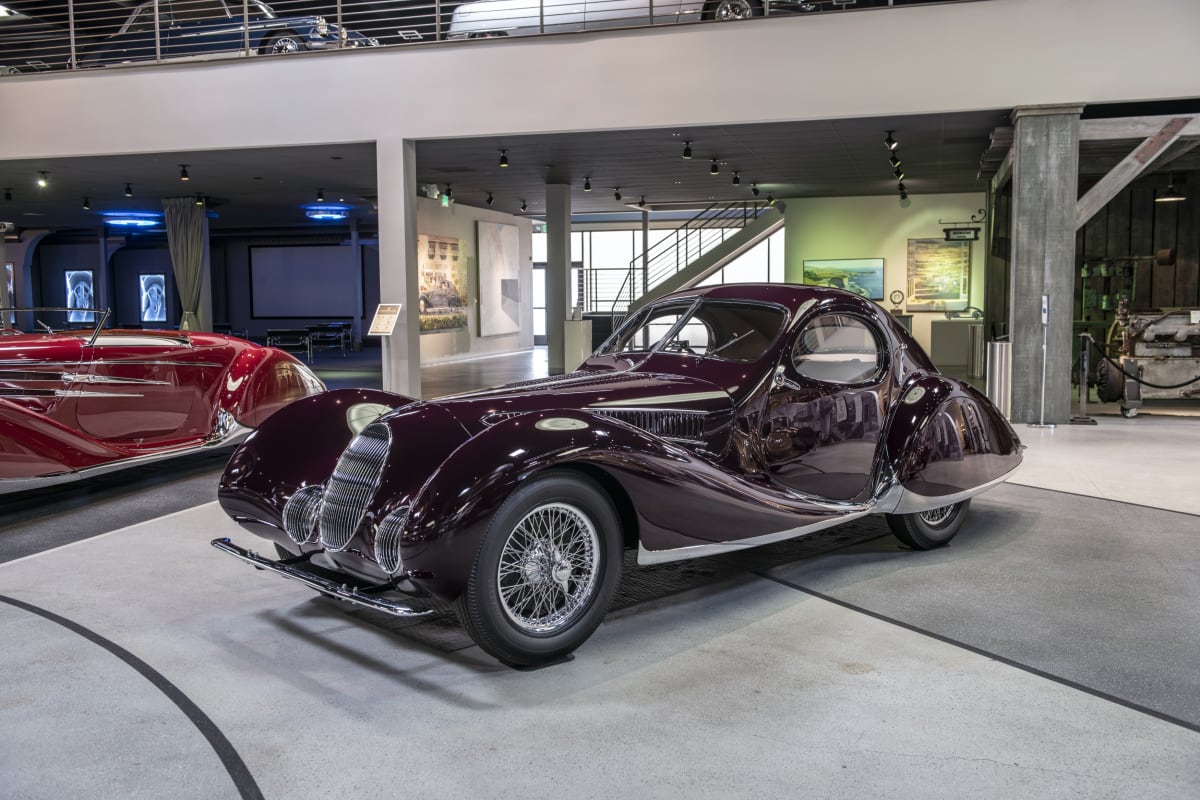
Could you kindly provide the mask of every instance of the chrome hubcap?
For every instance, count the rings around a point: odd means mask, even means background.
[[[954,508],[953,504],[928,511],[920,513],[920,517],[923,521],[932,526],[937,526],[942,524],[948,520]]]
[[[293,38],[282,38],[275,42],[272,48],[272,53],[289,53],[299,51],[299,44]]]
[[[722,21],[745,19],[752,16],[752,7],[748,0],[727,0],[719,4],[715,13],[716,19]]]
[[[594,524],[580,509],[565,503],[551,503],[534,508],[512,530],[502,549],[497,576],[500,603],[506,615],[517,627],[530,633],[549,634],[567,627],[582,614],[595,589],[598,570],[599,539]]]

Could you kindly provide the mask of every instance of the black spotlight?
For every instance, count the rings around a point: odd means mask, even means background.
[[[133,197],[133,192],[132,188],[131,183],[127,182],[124,188],[124,195],[127,197]]]
[[[898,181],[902,181],[906,175],[898,166],[893,173],[895,177]]]
[[[901,191],[900,194],[900,199],[903,200],[907,200],[908,198],[908,193],[905,191]]]
[[[710,171],[710,175],[718,175],[720,170],[718,161],[715,157],[711,162]]]
[[[586,192],[591,192],[592,188],[590,180],[590,177],[585,177],[585,181],[582,189]]]
[[[685,141],[685,147],[682,154],[682,159],[692,159],[692,149],[690,146],[690,141]]]
[[[494,202],[493,193],[489,192],[486,199],[486,203],[488,206],[492,206]]]
[[[316,200],[318,202],[325,202],[325,196],[323,190],[323,188],[319,188],[317,193]]]
[[[758,188],[756,183],[754,183],[751,188],[751,192],[756,197],[760,195],[760,189]]]
[[[766,202],[769,207],[775,205],[775,200],[769,192]]]
[[[4,193],[4,201],[12,201],[13,197],[12,190],[11,188],[5,188]]]
[[[619,187],[614,188],[614,199],[619,202],[622,198]]]
[[[896,150],[898,143],[893,136],[894,130],[887,130],[887,136],[884,141],[885,147],[890,150]]]
[[[900,182],[897,187],[899,192],[905,193],[907,191],[904,183]]]
[[[640,208],[644,208],[646,204],[645,198],[643,194],[640,198],[638,205]]]
[[[507,156],[507,150],[504,149],[500,150],[501,155],[499,161],[499,168],[505,168],[509,167],[509,162]]]
[[[525,200],[523,199],[521,203],[520,210],[523,213],[527,211],[527,205]]]
[[[89,198],[85,196],[82,199],[82,209],[85,211],[90,211],[90,203]]]
[[[889,158],[889,162],[892,166],[897,168],[901,165],[901,161],[895,151],[893,151]]]
[[[188,164],[179,164],[180,168],[179,181],[190,181],[190,176],[188,172]]]
[[[203,206],[205,203],[205,198],[203,194],[197,193],[194,199],[194,204],[197,206]]]
[[[740,178],[739,174],[736,170],[733,175],[731,183],[735,186],[740,185]]]

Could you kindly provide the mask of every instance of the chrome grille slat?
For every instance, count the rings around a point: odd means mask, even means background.
[[[643,409],[593,408],[589,411],[622,421],[656,436],[692,442],[703,442],[705,413],[692,411]]]
[[[331,477],[321,507],[319,524],[320,542],[327,550],[340,551],[347,547],[363,520],[368,505],[381,480],[383,466],[391,447],[391,432],[386,424],[373,423],[354,439],[340,457]]]
[[[374,551],[377,563],[390,574],[396,573],[402,566],[400,551],[401,534],[406,520],[409,508],[406,506],[388,515],[376,528]]]

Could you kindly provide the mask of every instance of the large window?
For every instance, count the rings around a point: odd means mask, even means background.
[[[652,307],[637,314],[602,350],[602,354],[611,355],[657,350],[661,353],[673,353],[746,362],[756,360],[766,353],[779,336],[786,317],[783,308],[758,304],[706,300],[699,304],[675,302]]]
[[[808,323],[796,340],[792,353],[792,363],[798,374],[805,378],[828,383],[852,384],[870,381],[878,375],[883,363],[883,354],[880,339],[872,327],[863,320],[845,314],[829,314],[817,318]]]

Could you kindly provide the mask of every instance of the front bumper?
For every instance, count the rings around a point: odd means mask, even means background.
[[[432,614],[434,609],[417,609],[373,594],[372,589],[385,591],[393,587],[386,585],[378,587],[360,588],[337,582],[292,565],[308,560],[304,557],[278,561],[267,558],[233,544],[229,538],[221,538],[211,541],[212,546],[258,569],[268,570],[282,577],[297,581],[318,591],[344,601],[400,617],[417,617]]]

